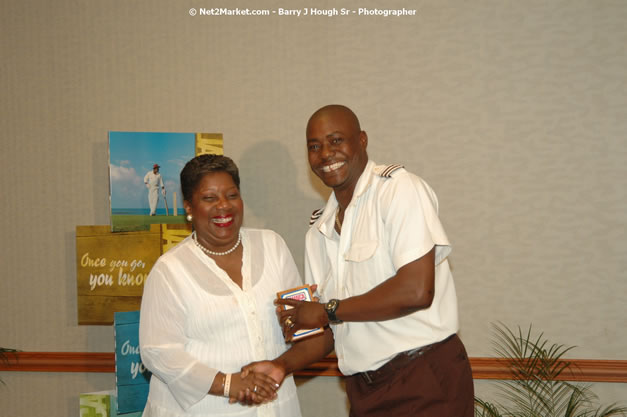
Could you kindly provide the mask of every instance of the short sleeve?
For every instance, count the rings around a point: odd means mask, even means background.
[[[435,264],[439,265],[450,253],[451,249],[448,239],[438,216],[438,204],[436,195],[426,182],[412,174],[404,171],[387,180],[382,189],[381,202],[381,211],[385,225],[385,236],[388,243],[395,268],[397,269],[423,256],[435,247],[436,251]]]

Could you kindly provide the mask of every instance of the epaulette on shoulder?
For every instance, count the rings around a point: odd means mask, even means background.
[[[314,210],[310,218],[309,222],[309,226],[312,226],[321,215],[323,214],[324,208]]]
[[[386,178],[391,178],[395,172],[398,172],[399,170],[404,168],[404,166],[402,165],[396,164],[392,164],[390,165],[378,165],[374,167],[373,171],[378,175],[381,177]]]

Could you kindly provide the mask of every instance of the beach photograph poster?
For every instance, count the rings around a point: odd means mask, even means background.
[[[137,132],[109,131],[109,165],[110,187],[111,227],[113,232],[149,230],[151,224],[184,224],[185,220],[179,175],[186,162],[196,155],[196,137],[204,134],[188,133]]]

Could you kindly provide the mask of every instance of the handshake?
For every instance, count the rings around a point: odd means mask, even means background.
[[[243,405],[257,405],[269,402],[276,399],[278,390],[286,375],[286,371],[284,367],[275,361],[261,361],[252,363],[243,367],[241,372],[230,375],[230,386],[225,386],[224,395],[229,397],[229,403],[239,403]],[[229,378],[228,374],[225,378]]]
[[[322,304],[318,303],[318,298],[311,295],[317,290],[317,285],[305,286],[281,292],[275,302],[278,320],[281,327],[286,341],[295,341],[323,332],[322,328],[328,323],[328,318]],[[231,375],[232,381],[230,386],[225,388],[224,395],[229,397],[229,403],[239,403],[243,405],[253,405],[262,404],[274,400],[277,396],[277,392],[287,373],[287,366],[280,357],[273,360],[269,360],[254,362],[242,367],[241,372]]]

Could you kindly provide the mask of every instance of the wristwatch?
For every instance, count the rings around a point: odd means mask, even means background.
[[[335,314],[340,302],[340,300],[336,299],[331,299],[331,300],[327,302],[324,306],[324,308],[327,314],[330,323],[335,324],[341,323],[341,320],[338,320]]]

